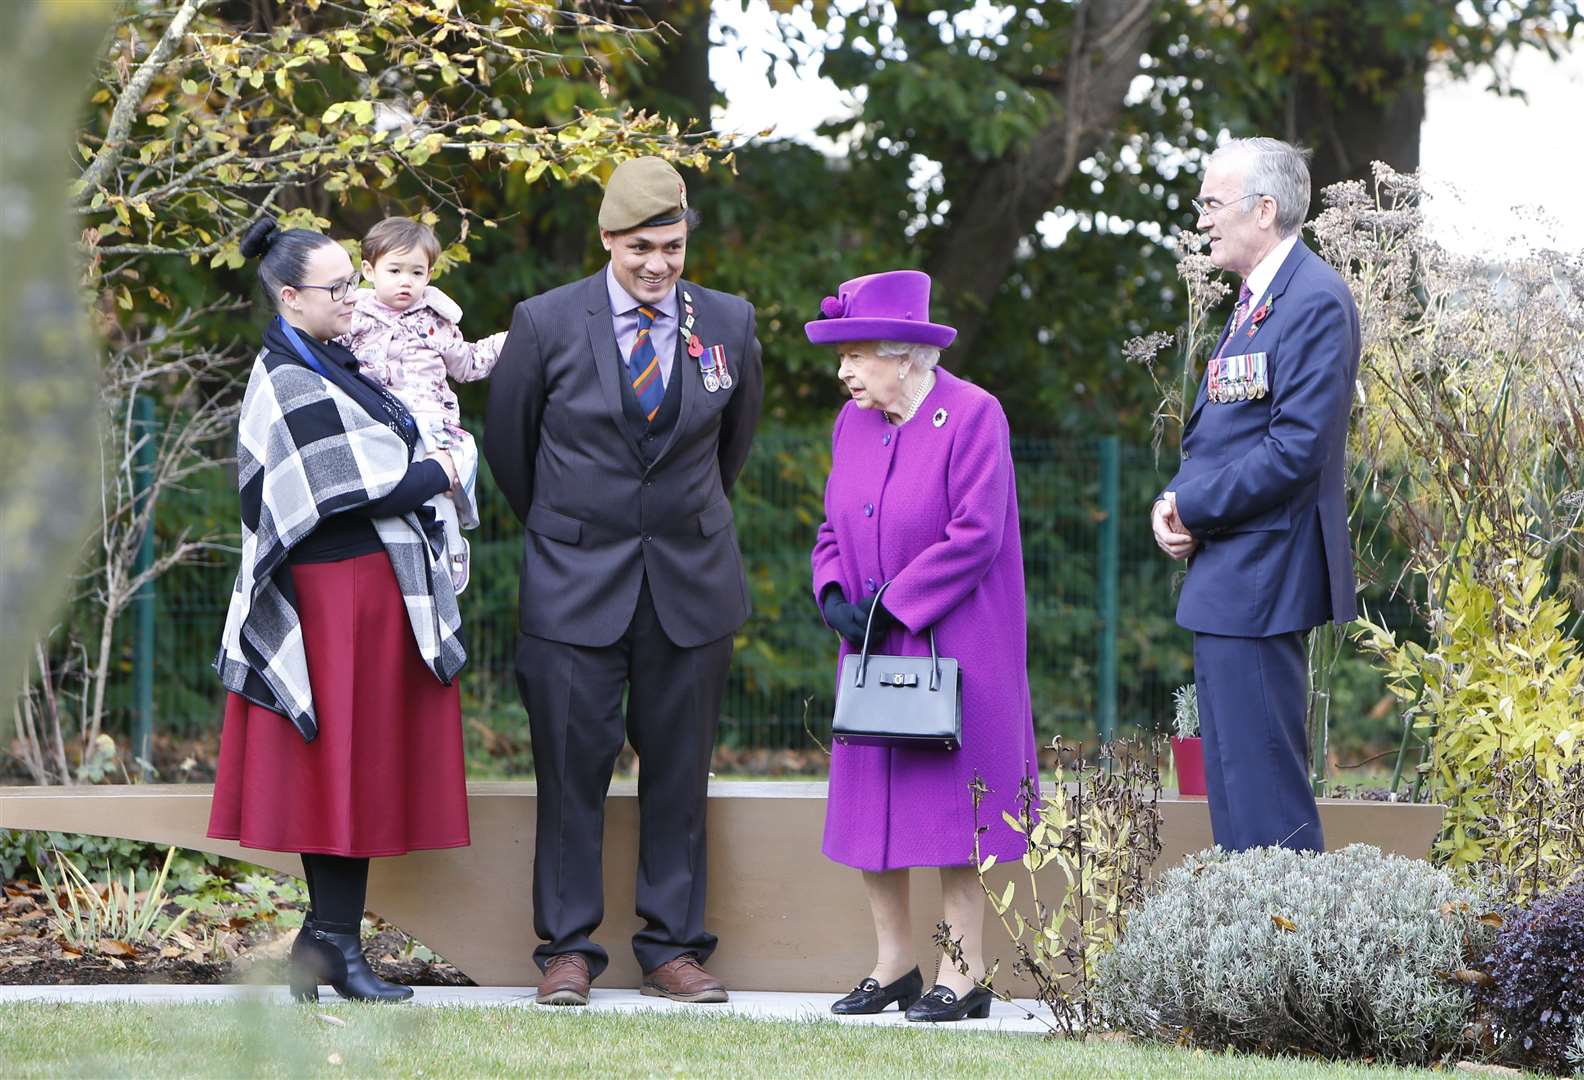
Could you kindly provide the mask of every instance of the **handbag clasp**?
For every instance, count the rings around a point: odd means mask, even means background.
[[[881,685],[897,687],[916,687],[919,682],[918,674],[914,673],[895,672],[893,673],[883,673],[881,677]]]

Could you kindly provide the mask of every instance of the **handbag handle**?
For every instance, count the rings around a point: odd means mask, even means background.
[[[862,687],[865,682],[867,667],[870,655],[869,650],[876,608],[880,606],[881,598],[893,582],[887,580],[878,590],[867,618],[860,660],[856,673],[855,686]],[[932,625],[928,631],[932,664],[929,690],[934,692],[939,690],[941,683],[941,672],[934,631]]]

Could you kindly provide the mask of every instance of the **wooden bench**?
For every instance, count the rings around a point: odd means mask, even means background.
[[[827,789],[823,782],[713,782],[709,805],[710,868],[707,925],[721,940],[709,967],[733,989],[843,993],[870,969],[875,939],[859,873],[828,861],[820,852]],[[531,892],[536,791],[533,782],[470,782],[471,847],[372,860],[368,906],[443,956],[481,985],[535,986]],[[206,785],[133,785],[125,786],[0,788],[0,827],[110,836],[218,853],[293,874],[301,872],[297,855],[260,851],[205,837],[212,789]],[[605,851],[606,919],[597,936],[612,957],[600,982],[609,987],[636,987],[641,978],[628,941],[640,925],[633,909],[638,834],[636,784],[614,783],[607,806]],[[1442,807],[1322,799],[1321,815],[1329,847],[1362,841],[1399,854],[1423,858],[1441,824]],[[1163,796],[1161,869],[1211,844],[1206,801]],[[914,875],[912,907],[919,954],[928,974],[932,932],[940,910],[938,875],[925,870]],[[1002,957],[1003,984],[1025,995],[1031,988],[1012,983],[1006,937],[991,913],[986,943]],[[993,882],[1027,878],[1018,866],[994,868]]]

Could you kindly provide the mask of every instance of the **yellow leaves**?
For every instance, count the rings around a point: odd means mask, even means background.
[[[170,123],[170,118],[160,113],[151,113],[144,117],[144,122],[152,127],[158,128],[162,128],[166,126]]]
[[[1286,917],[1279,915],[1272,915],[1271,919],[1276,928],[1289,933],[1296,932],[1297,928],[1296,924]]]
[[[209,264],[211,268],[229,267],[235,269],[241,269],[245,264],[245,260],[240,251],[237,241],[231,241],[226,244],[214,255]]]
[[[374,116],[374,104],[369,101],[343,101],[331,105],[322,115],[321,120],[325,125],[336,124],[344,115],[351,115],[355,121],[361,124],[372,124]]]
[[[190,78],[186,78],[180,81],[180,86],[183,92],[189,95],[197,95],[200,90],[198,83],[194,80]]]
[[[294,126],[287,124],[278,129],[268,144],[269,151],[276,151],[286,144],[294,135],[296,130]]]
[[[340,56],[344,64],[350,69],[356,72],[366,74],[368,69],[361,58],[354,52],[349,50],[341,52]]]

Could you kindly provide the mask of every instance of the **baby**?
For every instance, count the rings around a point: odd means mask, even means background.
[[[380,220],[363,239],[361,273],[374,288],[360,290],[350,332],[339,340],[357,356],[362,373],[390,390],[408,407],[416,421],[426,451],[447,450],[455,464],[458,481],[453,495],[441,494],[429,502],[446,530],[448,567],[458,594],[466,587],[469,575],[469,546],[459,531],[479,525],[475,497],[478,457],[475,441],[459,424],[458,402],[446,376],[465,382],[486,378],[495,366],[506,335],[504,331],[470,344],[457,327],[463,313],[456,303],[428,282],[440,246],[430,227],[406,217]]]

